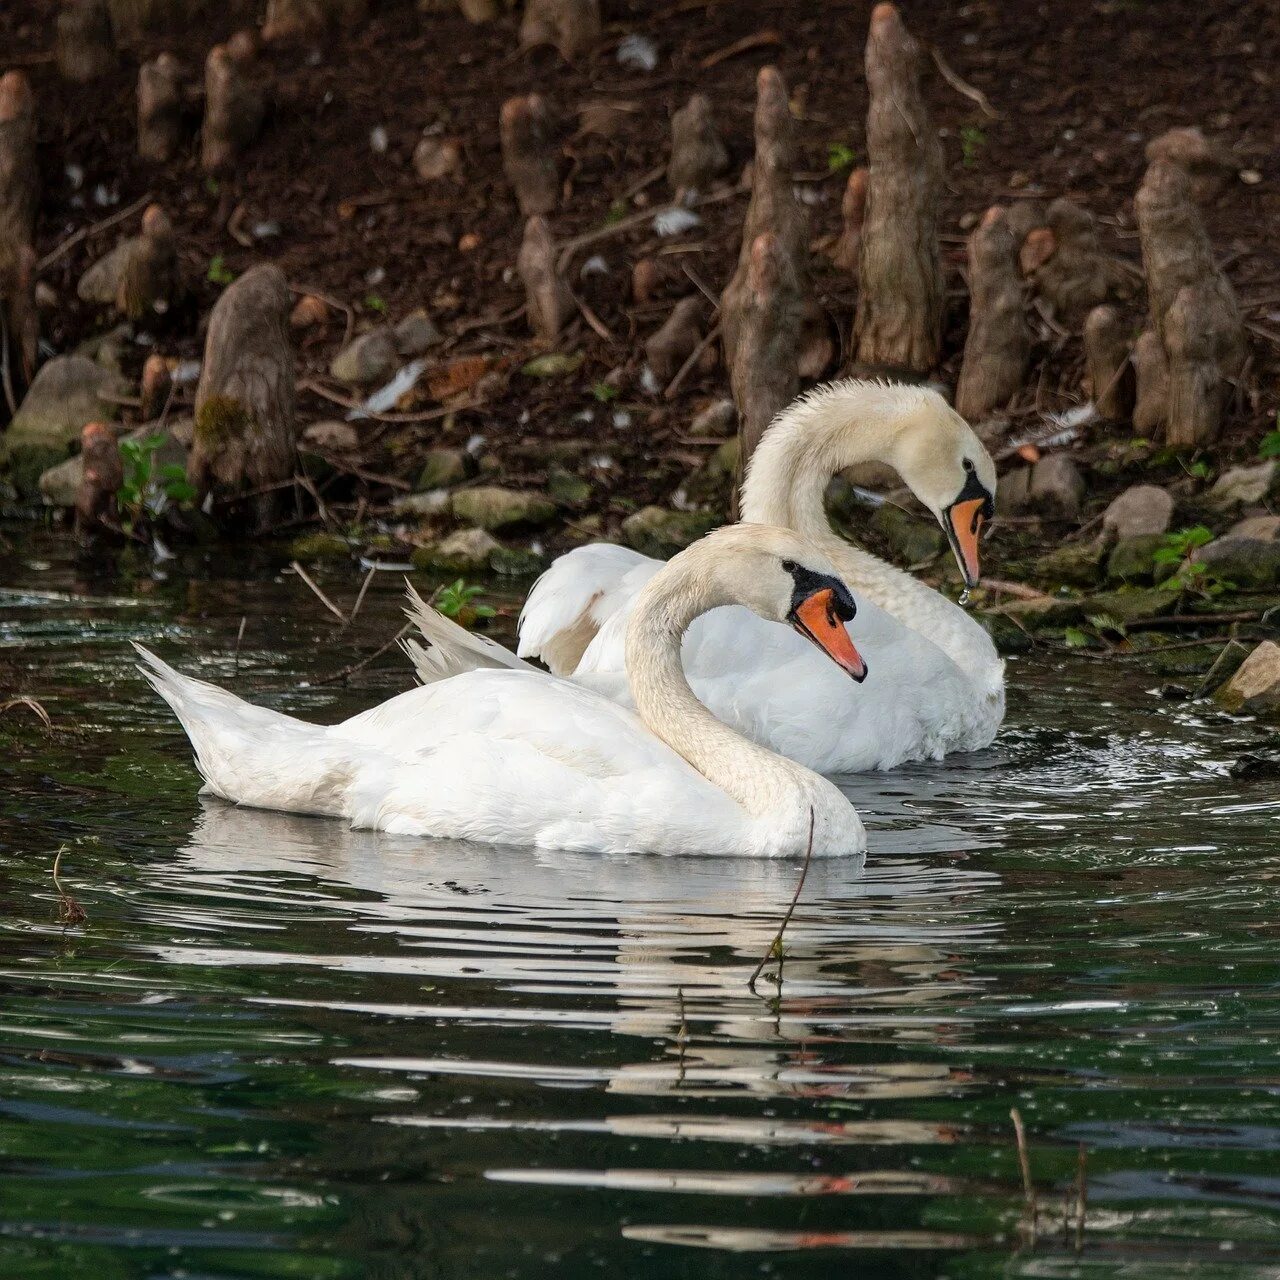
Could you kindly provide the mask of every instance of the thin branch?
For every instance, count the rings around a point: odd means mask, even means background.
[[[293,560],[289,566],[304,582],[313,592],[324,606],[345,626],[349,620],[347,616],[326,594],[310,576],[297,560]]]
[[[377,570],[376,565],[370,567],[361,586],[355,602],[347,619],[348,624],[354,621],[360,610],[369,587]]]
[[[811,806],[809,820],[808,842],[804,861],[795,892],[774,938],[749,979],[747,985],[752,994],[756,994],[755,985],[763,969],[770,959],[776,958],[781,959],[783,935],[787,926],[791,919],[803,888],[812,857],[813,847],[815,815]]]
[[[342,345],[345,347],[350,341],[354,330],[355,318],[354,309],[348,304],[325,292],[307,284],[291,284],[289,288],[291,293],[303,296],[310,295],[315,297],[327,305],[343,312],[345,317],[345,327]]]
[[[1078,1156],[1076,1176],[1076,1196],[1077,1214],[1075,1228],[1075,1250],[1078,1254],[1082,1250],[1087,1211],[1087,1147],[1082,1141],[1078,1148]]]
[[[1028,1216],[1030,1242],[1034,1245],[1038,1234],[1038,1211],[1036,1197],[1031,1175],[1029,1155],[1023,1122],[1019,1109],[1013,1108],[1009,1114],[1014,1125],[1018,1156]]]
[[[365,668],[371,663],[397,645],[413,629],[411,624],[406,623],[393,637],[365,658],[326,676],[306,682],[308,687],[317,687],[343,680]]]
[[[51,719],[44,707],[34,698],[25,695],[12,698],[0,705],[0,714],[5,713],[17,706],[24,706],[33,711],[41,720],[47,729],[52,730]]]
[[[946,83],[963,96],[976,103],[986,116],[992,119],[1001,119],[1001,113],[993,108],[989,100],[983,92],[962,79],[949,65],[937,45],[929,47],[934,62]]]
[[[83,240],[113,227],[126,220],[149,204],[152,199],[152,193],[148,193],[130,205],[107,218],[89,225],[74,233],[43,258],[36,263],[36,274],[41,273]]]
[[[703,354],[721,333],[719,324],[712,327],[686,359],[674,376],[663,393],[664,399],[669,400],[673,399],[688,375],[695,366]]]

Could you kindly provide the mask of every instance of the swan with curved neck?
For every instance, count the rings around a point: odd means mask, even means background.
[[[785,526],[806,536],[825,553],[860,603],[858,639],[872,673],[855,698],[784,631],[726,610],[701,618],[686,634],[683,660],[695,693],[720,718],[754,740],[823,772],[857,772],[989,745],[1004,713],[1003,664],[986,632],[966,611],[917,579],[835,535],[822,500],[831,475],[860,462],[879,461],[894,467],[943,527],[969,583],[979,575],[979,533],[992,512],[996,479],[993,461],[966,422],[929,388],[848,380],[817,389],[789,406],[772,422],[751,460],[742,494],[743,521]],[[638,594],[662,563],[612,544],[589,544],[560,557],[536,583],[521,615],[519,655],[540,657],[553,670],[625,704],[631,697],[623,675],[625,622]],[[413,613],[431,647],[410,649],[423,681],[472,667],[524,665],[501,648]]]
[[[826,557],[798,534],[758,525],[738,525],[709,535],[670,561],[638,592],[625,629],[624,648],[635,714],[586,689],[536,670],[477,669],[409,691],[336,726],[320,727],[244,702],[222,689],[181,675],[139,645],[146,676],[174,711],[192,743],[207,792],[245,806],[345,818],[353,825],[400,833],[579,850],[773,856],[804,854],[813,828],[814,855],[858,854],[866,847],[862,825],[849,801],[823,777],[740,736],[698,702],[681,668],[681,645],[689,625],[709,610],[740,605],[771,622],[788,624],[847,684],[864,678],[867,670],[844,625],[855,613],[854,600]]]

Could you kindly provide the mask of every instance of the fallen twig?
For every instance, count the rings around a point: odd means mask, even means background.
[[[233,678],[238,677],[239,668],[240,652],[247,621],[247,615],[243,615],[241,619],[237,635],[233,661]]]
[[[1002,114],[993,108],[985,93],[963,80],[950,66],[937,46],[931,45],[930,50],[934,62],[946,83],[963,96],[976,103],[986,116],[992,119],[998,119]]]
[[[361,670],[394,647],[412,630],[412,625],[406,623],[391,639],[363,659],[328,675],[317,679],[304,682],[306,687],[315,687],[343,680]]]
[[[333,392],[311,378],[298,381],[298,389],[310,391],[320,397],[350,410],[361,410],[364,419],[381,423],[402,424],[427,422],[447,416],[451,413],[484,407],[484,402],[474,401],[458,404],[445,405],[431,410],[411,413],[383,413],[363,409],[360,402]],[[351,474],[360,475],[358,471],[352,470]],[[403,485],[407,489],[411,486]]]
[[[665,400],[672,400],[689,373],[696,365],[703,354],[718,337],[720,333],[720,325],[713,326],[697,345],[674,375],[663,394]]]
[[[774,45],[780,45],[784,43],[782,36],[776,31],[767,29],[746,36],[702,58],[699,63],[700,70],[709,70],[723,62],[739,55],[757,48]]]
[[[1087,1211],[1087,1148],[1082,1141],[1078,1148],[1078,1156],[1076,1178],[1076,1200],[1077,1212],[1075,1228],[1075,1250],[1078,1254],[1082,1250]]]
[[[1048,594],[1026,585],[1011,581],[986,577],[982,578],[982,586],[1023,600],[1036,600],[1052,598]]]
[[[98,222],[89,225],[72,234],[36,264],[37,275],[42,272],[67,253],[76,245],[92,236],[109,229],[126,220],[147,206],[152,201],[152,193],[149,192],[125,208]]]
[[[768,961],[775,958],[781,961],[783,935],[792,916],[803,888],[812,857],[815,816],[811,806],[807,849],[801,872],[794,895],[778,929],[768,948],[751,975],[747,985],[752,994],[756,994],[755,984]]]
[[[290,564],[291,568],[313,592],[325,607],[345,626],[350,621],[347,616],[326,594],[310,576],[297,560],[293,560]]]
[[[60,861],[67,848],[64,843],[57,852],[52,871],[52,877],[58,896],[58,921],[65,927],[74,927],[87,922],[87,913],[79,902],[65,891],[59,878]]]
[[[304,296],[310,295],[315,297],[327,305],[343,312],[345,319],[344,335],[342,344],[344,348],[350,341],[354,330],[355,318],[354,309],[348,304],[325,292],[305,284],[289,285],[291,293]]]
[[[616,345],[616,337],[584,299],[575,291],[570,288],[569,293],[584,319],[597,335],[612,345]]]
[[[1036,1243],[1038,1232],[1038,1212],[1035,1192],[1031,1177],[1029,1155],[1023,1122],[1018,1108],[1012,1108],[1009,1114],[1014,1125],[1018,1156],[1028,1217],[1029,1237],[1032,1246]]]
[[[355,602],[347,619],[347,624],[351,623],[359,613],[369,587],[377,570],[376,565],[370,567],[361,586]]]
[[[29,696],[24,695],[11,698],[0,706],[0,714],[6,713],[15,706],[24,706],[33,711],[41,720],[47,729],[52,730],[51,719],[44,707],[36,700]]]

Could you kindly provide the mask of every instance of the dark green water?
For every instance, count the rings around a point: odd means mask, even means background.
[[[865,866],[814,864],[790,930],[782,980],[745,988],[795,885],[798,867],[745,861],[597,858],[405,841],[199,801],[185,740],[133,670],[127,640],[139,638],[177,664],[302,715],[335,719],[408,684],[404,662],[391,653],[347,687],[297,688],[299,680],[339,668],[395,631],[399,578],[382,574],[350,634],[332,625],[301,584],[263,569],[242,580],[221,567],[95,580],[39,544],[0,568],[0,681],[40,698],[56,723],[51,736],[21,707],[0,717],[0,1269],[3,1277],[686,1277],[1280,1277],[1280,782],[1230,778],[1226,767],[1261,731],[1198,704],[1162,702],[1136,664],[1028,659],[1011,664],[1011,716],[996,748],[973,759],[853,780],[873,848]],[[1060,1225],[1081,1142],[1087,1147],[1088,1210],[1081,1251]],[[1026,1120],[1040,1227],[1030,1240],[1009,1110]],[[62,879],[89,921],[62,928],[50,868],[63,843]],[[325,581],[349,605],[359,581],[353,570]],[[237,676],[232,655],[241,616],[248,616]]]

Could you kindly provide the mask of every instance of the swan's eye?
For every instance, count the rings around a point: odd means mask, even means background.
[[[962,460],[962,465],[966,473],[973,474],[976,470],[975,465],[972,460],[967,457]]]
[[[794,574],[798,566],[793,560],[787,559],[782,560],[782,567],[784,571],[790,574]]]

